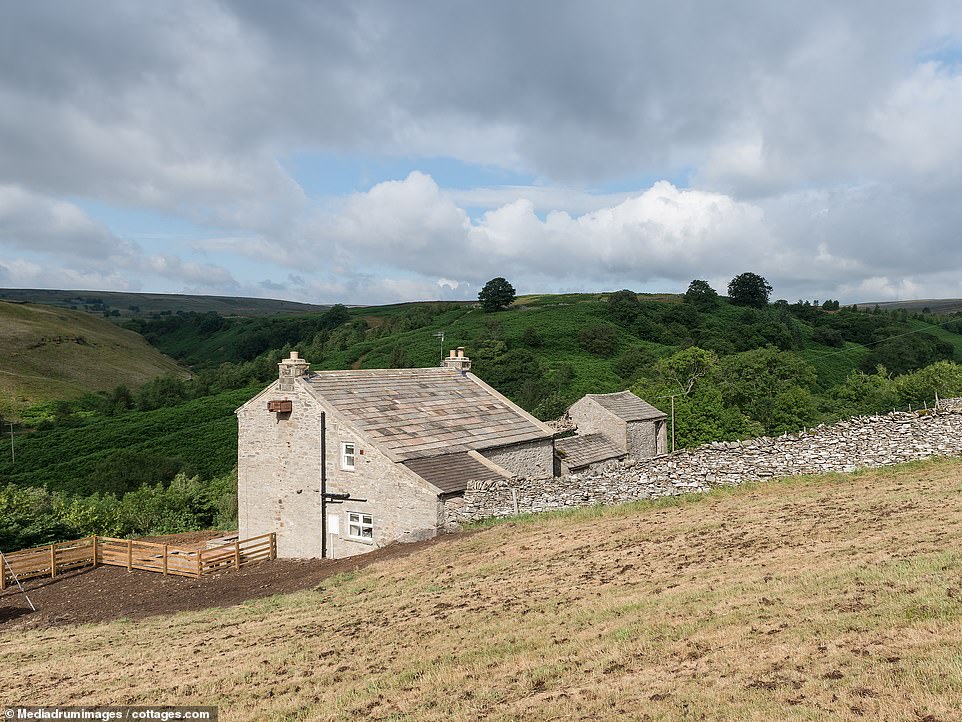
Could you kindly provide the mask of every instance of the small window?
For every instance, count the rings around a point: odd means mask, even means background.
[[[341,444],[341,469],[352,471],[355,469],[355,444],[352,442],[345,442]]]
[[[373,524],[372,515],[354,512],[348,512],[348,536],[350,538],[362,541],[373,541]]]

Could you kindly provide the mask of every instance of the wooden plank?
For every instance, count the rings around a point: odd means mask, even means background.
[[[52,544],[50,546],[50,574],[51,578],[56,578],[56,545]]]
[[[265,549],[243,555],[245,559],[258,558],[256,559],[264,558],[269,559],[271,558],[269,549]]]
[[[127,570],[128,572],[132,570],[133,560],[133,544],[132,540],[128,540],[127,549]]]

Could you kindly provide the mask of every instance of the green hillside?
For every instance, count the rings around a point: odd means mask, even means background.
[[[137,334],[86,313],[31,304],[18,304],[0,301],[0,401],[0,416],[15,414],[28,405],[42,401],[77,398],[87,393],[111,389],[121,384],[134,388],[153,378],[166,374],[186,375],[185,371],[174,361],[164,355]]]
[[[277,376],[277,362],[295,349],[317,369],[437,366],[443,351],[463,345],[477,375],[541,419],[555,419],[582,395],[631,389],[667,412],[674,393],[676,420],[673,437],[680,446],[793,431],[853,415],[931,404],[934,397],[962,396],[962,318],[837,308],[780,302],[759,308],[733,305],[723,298],[702,305],[670,295],[647,296],[621,291],[612,293],[526,296],[501,312],[485,312],[474,303],[430,302],[356,308],[335,306],[322,313],[244,319],[194,312],[128,321],[126,332],[88,315],[74,313],[70,318],[135,339],[134,331],[193,370],[189,381],[166,375],[148,382],[133,393],[111,385],[125,382],[118,373],[103,380],[106,391],[56,406],[55,413],[24,413],[29,423],[17,431],[17,464],[0,454],[0,510],[21,520],[0,532],[19,546],[92,533],[150,533],[186,531],[230,518],[231,473],[236,459],[236,407]],[[37,307],[4,304],[14,314],[36,313]],[[82,349],[106,346],[91,333]],[[48,365],[40,373],[42,382],[61,373]],[[129,363],[129,353],[118,350],[118,363]],[[134,513],[145,505],[153,509],[149,517]],[[56,352],[70,344],[48,342]],[[48,317],[68,313],[46,308]],[[160,357],[140,340],[138,347]]]

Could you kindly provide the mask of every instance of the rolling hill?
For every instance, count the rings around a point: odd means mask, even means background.
[[[147,343],[141,336],[87,313],[41,305],[0,302],[0,397],[0,415],[10,415],[30,404],[50,400],[73,399],[87,393],[111,389],[121,384],[134,388],[153,378],[167,374],[186,375],[186,371],[175,362]]]
[[[114,318],[142,318],[154,315],[195,312],[200,313],[212,312],[227,316],[260,316],[282,314],[298,314],[324,311],[328,306],[316,305],[273,299],[192,295],[97,291],[34,289],[0,289],[0,300],[48,305],[66,309],[86,311],[102,316],[105,311]]]
[[[91,625],[31,628],[28,613],[0,636],[0,682],[9,700],[78,705],[150,704],[217,705],[224,719],[558,720],[565,719],[684,720],[954,720],[962,718],[962,559],[956,541],[962,534],[958,460],[922,463],[871,472],[779,481],[645,503],[523,518],[467,533],[415,553],[331,577],[316,588],[233,606]],[[179,587],[219,584],[217,577],[194,581],[170,577],[164,587],[173,596]],[[122,615],[123,597],[103,599]],[[70,595],[70,578],[55,581]]]
[[[928,308],[928,312],[940,314],[950,314],[962,312],[962,299],[913,299],[915,300],[892,301],[877,302],[858,304],[864,308],[872,308],[877,305],[882,311],[887,311],[904,309],[913,313],[922,313]]]
[[[873,371],[876,363],[918,368],[941,358],[962,358],[962,334],[906,313],[872,313],[772,305],[764,309],[748,309],[723,302],[699,312],[672,295],[638,296],[634,317],[616,314],[607,294],[521,296],[506,312],[484,313],[476,304],[439,302],[351,308],[336,306],[324,313],[247,318],[191,313],[128,322],[160,350],[192,369],[193,379],[160,403],[128,405],[121,413],[102,410],[49,429],[29,429],[17,439],[17,467],[0,458],[0,480],[76,493],[110,490],[120,493],[157,480],[168,482],[179,469],[209,479],[229,474],[236,459],[236,422],[232,410],[277,375],[276,362],[295,347],[316,369],[412,367],[437,365],[443,348],[466,347],[477,375],[542,419],[556,418],[583,394],[612,392],[632,388],[667,411],[668,401],[649,378],[658,361],[694,344],[718,352],[717,402],[709,398],[692,413],[678,400],[678,444],[686,445],[799,429],[851,415],[921,405],[933,395],[903,399],[877,385],[836,393],[855,368]],[[929,339],[914,358],[903,354],[917,339]],[[117,331],[104,321],[80,313],[80,318]],[[799,374],[804,391],[790,390],[794,374]],[[164,474],[128,470],[165,469]],[[918,355],[936,350],[937,357]],[[879,337],[895,339],[879,345]]]

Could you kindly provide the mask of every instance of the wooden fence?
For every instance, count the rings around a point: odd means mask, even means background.
[[[55,577],[63,572],[81,568],[105,565],[123,567],[129,571],[138,570],[196,578],[276,558],[276,534],[270,533],[204,550],[186,549],[160,543],[95,536],[0,555],[0,591],[14,581],[10,574],[11,570],[21,580],[39,577]]]

